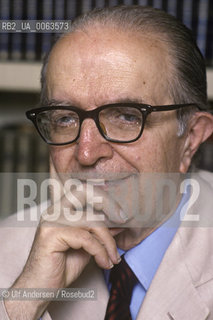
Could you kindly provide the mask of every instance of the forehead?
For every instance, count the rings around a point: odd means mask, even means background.
[[[161,99],[159,95],[168,96],[167,80],[169,72],[169,58],[166,46],[154,36],[149,34],[140,35],[132,32],[124,33],[111,28],[100,29],[96,28],[92,30],[82,31],[77,31],[64,37],[58,41],[51,53],[47,69],[47,81],[48,95],[50,99],[70,101],[71,100],[76,104],[82,104],[98,105],[113,102],[116,100],[128,98],[140,100],[147,103],[154,103],[157,97]]]

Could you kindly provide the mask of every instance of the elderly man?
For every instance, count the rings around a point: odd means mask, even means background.
[[[183,195],[182,175],[188,172],[194,155],[199,147],[213,132],[213,117],[208,111],[206,92],[205,65],[202,57],[188,30],[174,18],[159,10],[135,6],[131,7],[117,7],[90,12],[73,22],[71,31],[59,39],[53,47],[43,67],[42,80],[42,107],[30,111],[26,114],[35,124],[43,139],[50,144],[50,162],[51,174],[64,186],[67,176],[82,182],[81,188],[71,188],[79,202],[84,204],[89,201],[85,196],[87,179],[104,178],[104,183],[94,187],[96,197],[101,196],[103,202],[94,205],[97,222],[92,224],[85,210],[78,222],[59,214],[56,221],[45,219],[45,214],[49,217],[55,213],[56,201],[48,208],[39,223],[34,239],[31,234],[27,251],[17,254],[32,231],[1,229],[3,240],[15,248],[9,252],[5,251],[1,274],[4,285],[13,288],[95,288],[98,296],[95,301],[50,302],[44,299],[23,301],[6,299],[0,309],[1,319],[54,319],[155,319],[196,320],[213,319],[213,240],[212,227],[208,221],[213,209],[212,195],[213,175],[209,173],[197,174],[191,189]],[[167,174],[179,186],[171,205],[167,207],[168,197],[163,193],[162,199],[165,211],[162,218],[156,219],[159,201],[155,187],[147,196],[145,181],[149,181],[151,176]],[[123,196],[131,200],[128,211],[119,199],[108,192],[111,187],[115,193],[133,180],[135,176],[139,177],[138,205],[130,209],[136,189]],[[204,217],[207,225],[187,226],[164,227],[168,222],[180,215],[187,202],[189,210],[184,215]],[[60,209],[70,209],[74,218],[78,207],[68,200],[65,193],[70,191],[68,185],[61,196]],[[150,196],[152,205],[148,215],[143,220],[146,201]],[[198,190],[195,198],[191,199],[190,191],[194,195],[194,190]],[[153,177],[155,185],[159,179]]]

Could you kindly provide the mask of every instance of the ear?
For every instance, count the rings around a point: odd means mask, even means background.
[[[191,163],[194,154],[195,154],[199,147],[201,143],[202,143],[210,137],[213,132],[213,117],[210,113],[204,112],[198,112],[193,115],[193,116],[191,120],[189,121],[187,131],[184,137],[184,142],[183,151],[181,159],[180,168],[179,168],[181,173],[186,173]]]

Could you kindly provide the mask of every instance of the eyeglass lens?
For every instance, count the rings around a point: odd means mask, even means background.
[[[135,139],[140,134],[142,123],[142,114],[138,109],[129,107],[113,107],[107,108],[102,110],[99,114],[99,122],[102,128],[104,127],[105,129],[104,135],[114,140],[125,141],[129,141]]]
[[[136,139],[140,133],[143,124],[143,120],[142,113],[137,109],[133,107],[121,107],[118,106],[114,107],[109,107],[100,111],[98,119],[99,121],[99,128],[104,136],[113,140],[121,141],[130,141]],[[40,132],[47,142],[59,144],[70,142],[75,140],[79,133],[80,121],[78,114],[74,111],[70,110],[63,110],[60,109],[56,110],[48,110],[42,112],[37,115],[37,125]]]

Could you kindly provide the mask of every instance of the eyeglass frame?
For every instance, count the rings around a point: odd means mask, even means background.
[[[118,103],[103,105],[96,108],[92,110],[84,110],[74,106],[44,106],[39,108],[31,109],[26,112],[26,117],[33,122],[34,125],[40,135],[45,142],[50,145],[61,146],[71,144],[77,141],[80,135],[81,129],[82,124],[85,119],[93,119],[101,135],[105,140],[116,143],[131,143],[137,141],[142,135],[144,128],[146,119],[149,114],[153,112],[166,111],[178,110],[184,107],[196,107],[201,111],[205,111],[200,108],[196,103],[178,104],[167,105],[159,106],[153,106],[145,104],[135,103]],[[136,109],[140,111],[142,116],[143,121],[140,132],[136,138],[131,140],[119,141],[121,140],[112,139],[105,135],[100,125],[98,116],[101,111],[107,108],[112,107],[119,107],[131,107]],[[67,110],[76,112],[79,118],[79,130],[77,135],[75,139],[68,142],[62,143],[56,143],[47,141],[41,133],[37,124],[36,118],[38,114],[44,111],[48,111],[51,110]]]

